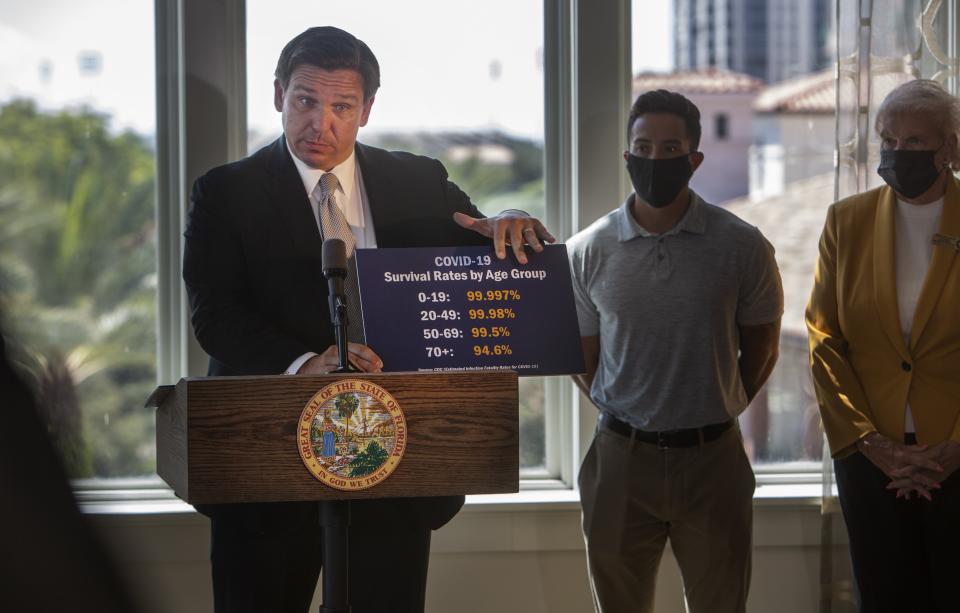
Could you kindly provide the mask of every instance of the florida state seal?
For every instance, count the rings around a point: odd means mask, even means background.
[[[400,406],[390,393],[372,382],[356,379],[346,379],[324,387],[311,398],[301,414],[298,429],[298,446],[300,455],[307,469],[319,480],[329,486],[340,490],[353,491],[374,487],[388,477],[397,467],[404,453],[407,436],[405,419]]]

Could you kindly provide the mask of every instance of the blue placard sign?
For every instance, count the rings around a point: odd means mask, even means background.
[[[565,245],[552,245],[539,254],[528,249],[528,264],[519,265],[510,251],[507,260],[497,260],[492,247],[392,248],[356,250],[357,268],[367,344],[383,359],[385,371],[458,371],[488,369],[514,369],[521,375],[553,375],[583,373],[584,365]]]

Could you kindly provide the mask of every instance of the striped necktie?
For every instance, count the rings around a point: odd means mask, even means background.
[[[341,239],[345,243],[348,260],[348,270],[344,285],[344,291],[347,301],[348,329],[349,340],[353,342],[364,343],[365,341],[359,292],[354,254],[356,241],[345,216],[337,204],[334,195],[339,183],[337,177],[332,173],[324,173],[313,191],[313,195],[318,203],[318,213],[321,232],[324,239],[335,238]]]

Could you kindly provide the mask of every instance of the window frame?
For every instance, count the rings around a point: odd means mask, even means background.
[[[171,383],[184,376],[204,376],[208,358],[193,336],[186,297],[181,278],[183,234],[193,180],[211,167],[246,156],[246,80],[245,45],[246,19],[245,0],[155,0],[157,103],[158,383]],[[615,0],[597,5],[575,0],[544,1],[544,171],[547,225],[562,242],[622,202],[631,188],[616,154],[627,148],[625,122],[631,103],[631,0]],[[545,468],[521,471],[521,490],[577,490],[576,474],[593,437],[598,412],[567,376],[545,379]],[[79,498],[87,504],[115,501],[172,501],[173,493],[157,478],[152,479],[88,480],[74,483]],[[757,466],[758,484],[819,483],[819,473],[812,464],[790,468]]]

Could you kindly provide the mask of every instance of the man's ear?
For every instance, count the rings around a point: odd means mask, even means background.
[[[282,112],[283,106],[283,89],[278,79],[275,79],[274,84],[275,89],[274,96],[274,104],[275,108],[278,112]]]
[[[704,154],[700,151],[695,151],[689,154],[692,171],[695,172],[699,167],[702,163],[704,159]]]
[[[624,162],[625,161],[629,161],[629,156],[630,154],[628,150],[624,150],[623,155]]]

